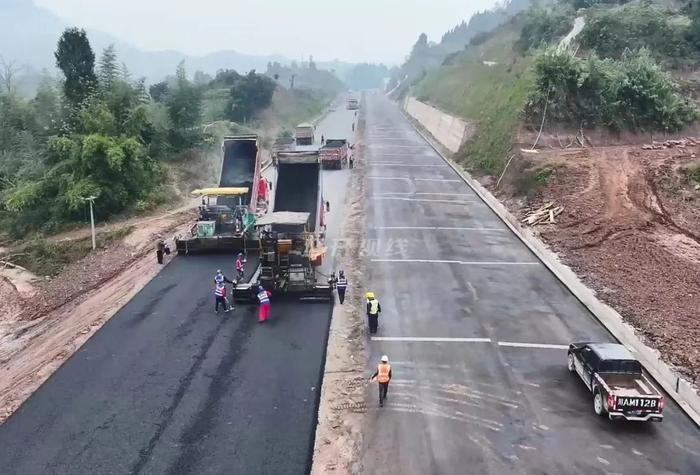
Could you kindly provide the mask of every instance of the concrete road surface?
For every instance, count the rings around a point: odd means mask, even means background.
[[[580,380],[566,371],[566,345],[572,341],[612,341],[612,337],[558,281],[414,130],[396,106],[381,96],[368,94],[365,105],[368,172],[367,220],[368,288],[376,292],[383,308],[379,331],[370,346],[373,363],[386,353],[392,361],[393,375],[386,406],[378,409],[376,387],[371,386],[370,427],[366,435],[364,463],[366,474],[586,474],[700,474],[700,432],[674,403],[667,403],[663,424],[614,423],[593,414],[592,398]]]
[[[213,274],[220,267],[233,277],[234,256],[179,256],[72,357],[0,428],[0,474],[125,474],[129,473],[212,474],[298,474],[307,471],[311,458],[319,392],[331,309],[329,304],[273,303],[270,322],[258,326],[254,306],[241,307],[229,314],[214,315]],[[333,204],[328,222],[328,240],[337,239],[340,228],[348,171],[324,171],[324,197]],[[317,132],[350,133],[350,114],[340,107],[320,123]],[[252,272],[252,260],[246,272]]]

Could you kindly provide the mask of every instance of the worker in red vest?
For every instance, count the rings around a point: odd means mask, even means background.
[[[370,379],[371,381],[375,380],[378,382],[379,390],[379,403],[380,407],[383,406],[384,402],[387,397],[389,383],[392,377],[391,365],[389,363],[388,355],[383,355],[380,362],[377,367],[377,370]]]
[[[237,282],[241,282],[244,276],[244,265],[245,261],[244,256],[241,252],[237,256],[235,264],[235,268],[237,273]]]
[[[266,322],[269,316],[270,308],[271,307],[270,302],[271,293],[265,289],[262,285],[258,286],[257,298],[259,302],[259,318],[258,322],[262,323]]]
[[[228,303],[226,296],[227,292],[224,283],[216,283],[215,288],[215,296],[216,302],[215,307],[215,311],[218,315],[219,311],[219,306],[222,305],[225,313],[230,312],[231,308]]]
[[[264,177],[260,177],[258,185],[258,198],[266,203],[268,202],[268,184],[265,178]]]

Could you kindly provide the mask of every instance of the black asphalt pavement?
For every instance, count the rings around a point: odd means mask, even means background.
[[[285,473],[296,474],[305,472],[316,416],[317,398],[330,314],[329,304],[273,303],[270,322],[258,325],[255,306],[240,307],[230,313],[214,314],[213,271],[234,259],[220,256],[193,256],[176,259],[78,351],[0,428],[0,460],[2,474],[79,473]]]
[[[367,288],[374,291],[382,304],[379,332],[370,344],[373,363],[384,353],[391,357],[393,373],[386,406],[377,408],[376,388],[371,387],[370,426],[365,436],[364,466],[366,473],[379,474],[614,474],[700,474],[700,431],[667,397],[666,420],[660,424],[613,423],[592,413],[592,397],[581,381],[566,371],[566,345],[572,341],[613,341],[611,336],[415,131],[396,105],[378,94],[368,94],[365,102],[367,158]]]
[[[0,475],[169,473],[174,474],[303,474],[310,466],[322,371],[331,312],[329,303],[272,303],[270,322],[258,325],[255,306],[241,306],[231,313],[214,314],[213,276],[218,267],[234,276],[234,256],[200,255],[177,258],[84,345],[0,428]],[[349,171],[323,171],[324,198],[342,211]],[[352,113],[341,108],[323,119],[316,132],[351,137]],[[338,238],[343,214],[332,212],[327,219],[329,240]],[[323,267],[332,269],[332,255]],[[254,260],[250,260],[247,273],[252,272]]]

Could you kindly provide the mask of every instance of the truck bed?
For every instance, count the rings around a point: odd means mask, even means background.
[[[248,139],[240,140],[233,139],[224,141],[224,156],[220,178],[220,187],[249,187],[249,192],[242,198],[243,204],[249,205],[254,198],[253,192],[255,188],[256,178],[257,145],[255,139],[249,140]],[[235,207],[238,203],[238,197],[219,197],[216,203]]]
[[[604,380],[614,394],[619,396],[642,397],[649,397],[660,396],[660,394],[653,384],[643,375],[603,373],[599,373],[600,377]]]
[[[318,163],[279,163],[278,168],[278,173],[275,197],[274,211],[310,212],[309,224],[311,231],[315,230],[320,200],[320,168]]]

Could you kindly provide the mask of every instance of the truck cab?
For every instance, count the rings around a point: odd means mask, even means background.
[[[578,375],[593,395],[594,412],[598,415],[607,416],[612,420],[623,419],[633,421],[661,421],[663,417],[664,398],[658,390],[644,374],[641,365],[623,345],[615,343],[585,343],[572,343],[569,347],[567,358],[567,366],[569,371]]]

